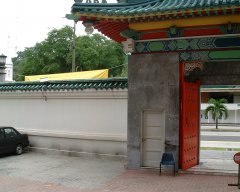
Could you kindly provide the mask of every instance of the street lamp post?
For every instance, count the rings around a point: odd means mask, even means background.
[[[6,60],[7,56],[6,56],[2,54],[1,56],[0,54],[0,82],[4,82],[5,81],[5,77],[6,71],[5,73],[6,65]]]

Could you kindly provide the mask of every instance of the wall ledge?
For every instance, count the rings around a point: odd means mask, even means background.
[[[14,98],[21,99],[71,99],[112,99],[126,99],[128,96],[128,91],[127,89],[121,90],[116,89],[112,90],[97,90],[89,89],[87,90],[78,90],[68,91],[70,90],[62,91],[37,91],[25,92],[21,91],[11,92],[1,92],[0,95],[0,99],[16,99]]]
[[[123,142],[127,142],[127,136],[121,135],[115,135],[105,134],[95,133],[95,134],[84,132],[64,132],[45,130],[27,129],[18,129],[18,131],[22,133],[27,134],[30,136],[37,136],[48,137],[65,138],[74,139],[91,140],[106,141]]]

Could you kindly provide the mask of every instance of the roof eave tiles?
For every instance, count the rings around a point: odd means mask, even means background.
[[[59,81],[39,82],[24,82],[4,83],[0,83],[0,92],[4,92],[25,91],[30,91],[49,90],[53,90],[57,91],[64,90],[76,90],[93,89],[97,90],[100,89],[102,90],[107,89],[105,90],[112,89],[110,90],[117,89],[127,89],[128,87],[128,82],[127,78],[111,78],[109,79],[103,79],[85,80],[65,81]]]
[[[215,9],[224,10],[230,8],[240,8],[240,0],[153,0],[149,1],[137,3],[128,4],[130,3],[114,4],[99,4],[75,3],[72,7],[72,13],[79,13],[82,15],[86,15],[94,13],[95,14],[99,14],[107,16],[117,16],[121,17],[129,15],[130,16],[136,16],[140,14],[150,14],[154,13],[159,14],[187,11],[208,10]]]

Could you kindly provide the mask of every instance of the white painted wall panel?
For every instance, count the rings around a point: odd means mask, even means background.
[[[105,153],[112,155],[118,154],[122,155],[126,155],[127,127],[127,91],[104,91],[106,92],[94,90],[88,97],[88,93],[85,91],[81,91],[78,93],[72,93],[71,91],[50,96],[46,94],[48,99],[47,100],[35,95],[38,93],[31,92],[23,94],[15,93],[8,93],[8,96],[1,94],[0,97],[0,118],[2,126],[12,126],[21,131],[29,134],[35,147],[40,147],[63,150],[75,149],[77,151],[94,153],[95,150],[98,154]],[[54,143],[60,142],[64,140],[64,144],[56,148]],[[91,146],[86,147],[86,143],[92,143]],[[104,143],[103,147],[99,146],[99,143]],[[105,145],[110,145],[107,149]],[[82,142],[82,146],[78,145]]]

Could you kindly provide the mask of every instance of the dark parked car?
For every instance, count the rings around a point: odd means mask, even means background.
[[[25,147],[29,146],[29,142],[28,137],[26,134],[22,134],[12,127],[0,127],[0,154],[7,153],[11,153],[13,152],[17,154],[18,155],[22,154],[23,150]]]

